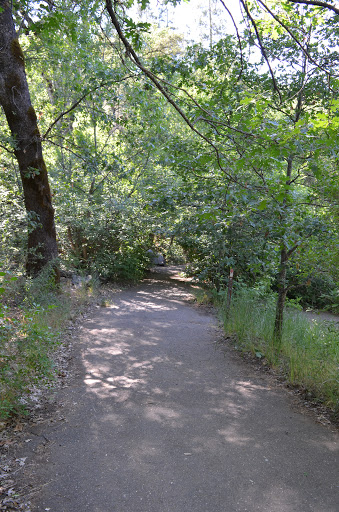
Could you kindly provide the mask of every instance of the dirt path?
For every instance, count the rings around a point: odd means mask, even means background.
[[[24,444],[20,456],[27,456],[24,477],[25,483],[31,485],[32,511],[73,512],[337,512],[339,505],[338,438],[335,433],[293,409],[291,396],[284,390],[274,386],[263,376],[259,376],[229,350],[215,349],[216,331],[214,318],[191,304],[187,284],[169,280],[160,273],[146,280],[141,286],[118,293],[110,307],[98,309],[84,325],[74,356],[76,363],[76,375],[68,387],[60,392],[59,401],[63,406],[51,421],[32,428],[28,435],[31,440]]]
[[[303,314],[312,321],[316,321],[318,323],[325,323],[328,325],[332,325],[338,328],[339,328],[339,315],[337,315],[330,313],[324,312],[308,311],[304,311]]]

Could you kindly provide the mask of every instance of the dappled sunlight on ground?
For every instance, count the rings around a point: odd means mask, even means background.
[[[81,336],[83,375],[81,387],[77,392],[79,409],[75,408],[69,426],[65,425],[65,453],[57,478],[60,483],[54,495],[54,510],[74,511],[64,506],[63,489],[69,480],[76,481],[77,510],[91,512],[337,512],[332,498],[337,489],[333,468],[337,446],[334,438],[306,424],[306,420],[288,407],[285,394],[235,360],[231,352],[215,350],[215,319],[188,304],[191,299],[187,283],[174,286],[168,284],[168,273],[165,279],[149,279],[139,288],[127,290],[116,296],[111,307],[98,309],[96,314],[84,325]],[[79,457],[79,449],[85,442],[86,450],[75,470],[73,466]],[[86,478],[86,467],[91,468],[90,477]],[[56,452],[59,456],[62,442]],[[97,506],[97,500],[105,505]]]
[[[144,413],[145,418],[146,418],[150,421],[154,421],[172,428],[180,428],[184,426],[184,420],[183,415],[176,411],[175,411],[173,407],[164,407],[155,405],[151,408],[147,409]]]
[[[191,365],[182,359],[182,354],[188,350],[194,359],[195,345],[202,331],[210,326],[212,320],[205,315],[186,310],[187,317],[181,322],[176,313],[188,291],[176,287],[155,289],[153,280],[149,288],[139,290],[130,297],[124,298],[115,303],[113,310],[100,310],[100,315],[86,325],[91,341],[82,359],[87,373],[85,381],[88,392],[93,393],[102,399],[112,399],[120,403],[124,402],[129,409],[138,410],[138,416],[169,429],[184,429],[191,420],[187,413],[187,407],[195,408],[200,422],[214,421],[217,416],[228,424],[234,421],[254,406],[255,394],[258,386],[242,380],[223,382],[223,376],[217,379],[219,386],[212,386],[209,379],[211,373],[217,371],[210,362],[202,360]],[[235,433],[236,427],[232,426],[228,429],[215,429],[215,443],[221,437],[237,444],[244,442],[245,437]],[[199,411],[201,401],[208,405],[201,417]],[[172,330],[166,342],[163,337],[166,330]],[[208,352],[203,357],[210,358],[211,347],[207,346]],[[129,316],[129,323],[122,320],[123,316]]]

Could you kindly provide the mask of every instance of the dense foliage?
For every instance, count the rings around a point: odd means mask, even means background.
[[[148,249],[166,251],[170,262],[188,262],[190,274],[221,292],[227,286],[229,271],[233,267],[236,281],[256,288],[263,282],[276,296],[275,323],[272,328],[278,349],[282,336],[283,314],[286,296],[304,305],[338,311],[339,298],[338,249],[339,208],[338,151],[339,104],[338,95],[338,58],[339,17],[331,8],[275,0],[269,3],[240,0],[244,21],[231,20],[225,2],[210,4],[209,26],[205,26],[200,42],[188,43],[180,33],[163,26],[146,0],[138,3],[140,12],[131,9],[133,2],[129,0],[112,6],[112,2],[66,0],[35,2],[13,2],[13,16],[23,54],[29,90],[37,119],[53,200],[61,269],[96,276],[106,280],[139,280],[149,266]],[[0,136],[0,253],[1,271],[22,275],[31,248],[26,241],[39,226],[39,220],[27,207],[16,151],[18,143],[2,112]],[[0,323],[6,338],[8,324]]]
[[[338,250],[337,110],[337,19],[328,9],[315,7],[296,7],[287,2],[277,2],[270,8],[262,2],[252,5],[241,2],[246,21],[235,36],[221,32],[227,30],[222,22],[213,22],[214,43],[207,48],[196,43],[188,47],[181,34],[133,18],[121,5],[115,13],[122,35],[118,36],[110,18],[99,2],[62,1],[56,4],[28,2],[14,13],[25,58],[29,90],[38,119],[54,202],[61,265],[108,278],[138,279],[147,265],[144,255],[155,235],[174,239],[186,252],[194,276],[219,288],[225,285],[230,266],[234,268],[237,276],[252,284],[263,277],[272,279],[272,285],[293,297],[301,297],[303,304],[325,307],[336,301]],[[13,148],[15,143],[3,121],[1,160],[1,258],[3,267],[20,269],[26,257],[26,238],[39,222],[24,210],[23,192]],[[122,36],[136,56],[131,56]],[[148,9],[148,19],[152,21],[152,12]]]

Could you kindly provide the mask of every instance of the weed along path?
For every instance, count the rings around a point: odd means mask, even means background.
[[[153,274],[139,286],[116,294],[110,306],[98,308],[82,327],[78,345],[74,350],[75,374],[68,386],[60,391],[58,400],[61,405],[54,418],[31,429],[29,442],[23,443],[27,457],[23,477],[31,492],[32,511],[73,512],[337,512],[339,507],[338,439],[334,432],[293,408],[293,399],[286,391],[274,385],[263,375],[259,375],[228,348],[214,348],[218,335],[213,316],[192,304],[188,284],[172,279],[169,274]]]

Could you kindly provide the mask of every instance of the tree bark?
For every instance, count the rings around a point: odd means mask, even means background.
[[[286,282],[286,275],[288,259],[288,254],[285,247],[281,250],[279,271],[278,280],[278,297],[276,306],[276,310],[274,330],[274,340],[277,348],[279,348],[282,340],[283,318],[287,291]]]
[[[275,322],[273,336],[276,350],[280,348],[282,340],[282,334],[284,310],[287,292],[286,280],[287,266],[290,254],[287,249],[284,241],[280,254],[280,261],[278,279],[278,295],[276,307]],[[286,185],[290,185],[294,157],[291,154],[288,159],[286,174]],[[286,224],[286,214],[288,190],[286,190],[283,202],[283,212],[281,215],[281,223],[285,228]]]
[[[38,127],[36,114],[31,102],[25,71],[24,56],[18,40],[13,20],[10,1],[0,0],[0,104],[4,111],[14,142],[14,151],[18,164],[23,187],[25,206],[28,218],[28,251],[26,265],[26,270],[29,275],[34,276],[38,274],[46,264],[56,259],[58,255],[54,215],[46,166],[43,158],[40,133]]]

